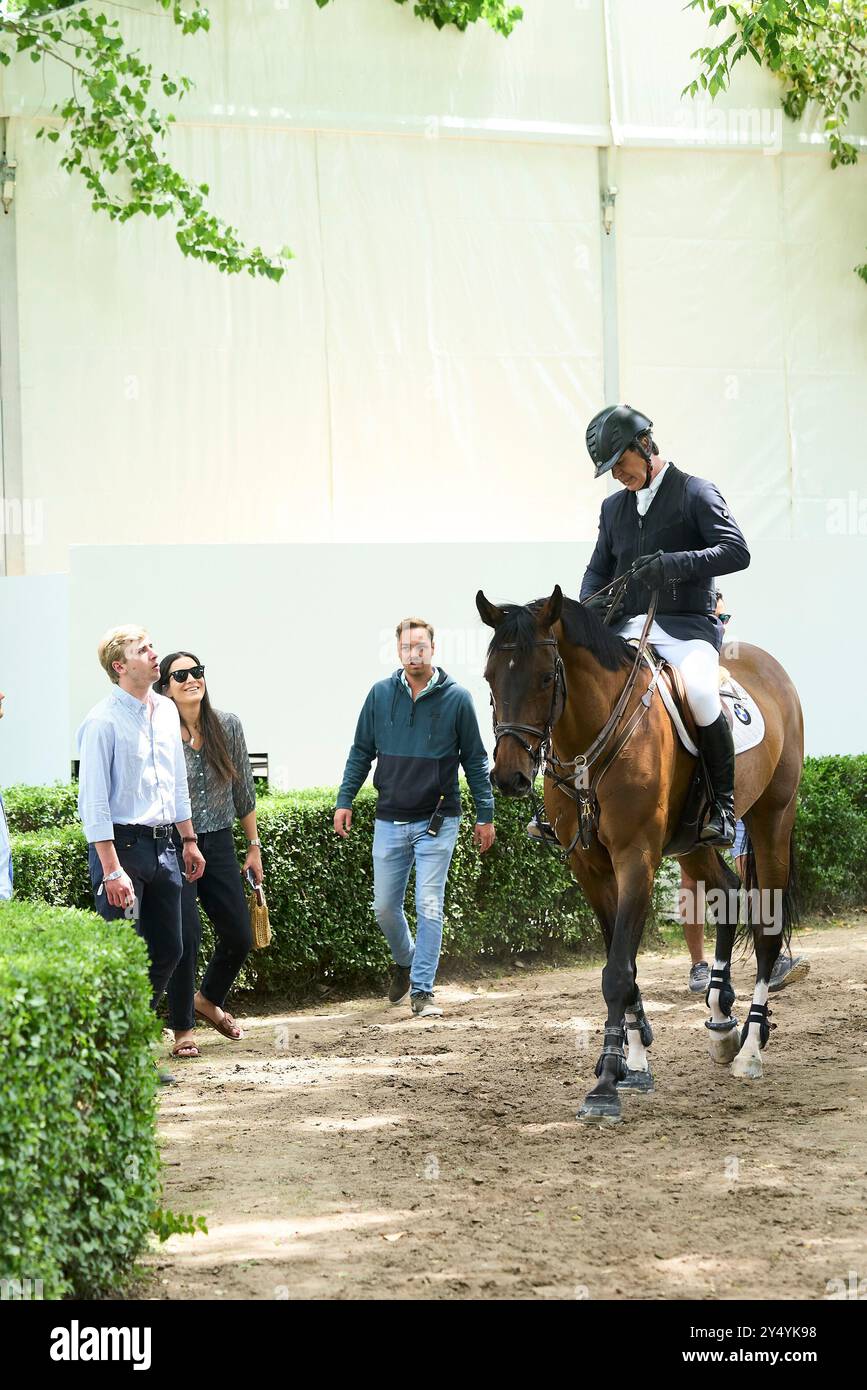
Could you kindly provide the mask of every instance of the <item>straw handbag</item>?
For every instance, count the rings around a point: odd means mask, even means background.
[[[249,909],[254,949],[263,949],[271,943],[271,933],[268,909],[263,889],[261,885],[251,890],[248,899]]]

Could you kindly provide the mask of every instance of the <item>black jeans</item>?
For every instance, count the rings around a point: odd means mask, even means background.
[[[195,1027],[194,999],[201,925],[197,899],[201,902],[214,929],[216,946],[200,987],[205,998],[219,1007],[223,1004],[252,946],[248,904],[244,891],[231,828],[198,834],[198,844],[206,862],[203,877],[192,884],[184,880],[181,897],[183,953],[168,985],[169,1026],[174,1030],[186,1030]]]
[[[152,1006],[156,1008],[182,955],[181,900],[182,875],[179,855],[170,837],[155,839],[150,834],[138,834],[128,827],[114,826],[115,847],[120,864],[132,881],[137,901],[138,921],[133,918],[130,910],[112,906],[108,901],[106,889],[97,894],[104,872],[93,844],[88,846],[88,860],[96,910],[107,922],[122,919],[130,920],[147,945],[150,964],[149,975],[152,993]]]

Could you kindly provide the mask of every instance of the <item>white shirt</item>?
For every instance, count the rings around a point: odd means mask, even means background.
[[[642,517],[646,514],[657,492],[661,482],[669,465],[666,461],[648,488],[641,489],[634,494],[638,513]],[[625,638],[640,637],[643,630],[646,614],[633,616],[623,628],[619,629],[619,635]],[[654,621],[648,637],[651,642],[659,642],[671,639]]]
[[[642,517],[646,514],[658,490],[669,464],[666,462],[647,488],[640,489],[634,494],[638,513]]]
[[[88,843],[114,839],[113,823],[151,826],[181,822],[190,819],[191,810],[178,709],[173,700],[149,691],[146,703],[118,687],[90,711],[77,732],[80,763],[78,808]]]

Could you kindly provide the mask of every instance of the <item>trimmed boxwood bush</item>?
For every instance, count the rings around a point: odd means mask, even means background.
[[[145,944],[134,931],[104,923],[96,914],[23,902],[0,904],[0,1242],[2,1279],[41,1281],[43,1298],[100,1296],[121,1289],[147,1239],[152,1211],[159,1205],[158,1159],[155,1126],[155,1074],[149,1046],[159,1031],[151,1009]]]
[[[47,786],[14,786],[2,792],[10,832],[15,833],[44,830],[49,828],[78,824],[77,805],[78,784],[66,784],[57,783]]]
[[[376,794],[367,787],[356,798],[353,829],[345,841],[333,834],[334,789],[322,788],[260,797],[258,815],[274,939],[268,951],[253,953],[237,983],[269,992],[299,995],[322,983],[348,988],[379,985],[388,964],[388,951],[373,919],[371,845]],[[601,943],[597,924],[577,884],[559,860],[525,836],[528,803],[497,797],[497,839],[491,851],[481,857],[472,843],[473,806],[463,785],[463,822],[447,886],[443,957],[451,961]],[[867,902],[867,755],[806,759],[796,826],[803,908],[827,910]],[[78,826],[58,827],[12,837],[17,894],[80,907],[91,904],[84,839]],[[649,926],[671,916],[678,867],[666,860],[657,876]],[[15,790],[32,820],[39,799],[23,792],[48,791],[47,814],[55,817],[64,803],[58,788]],[[239,858],[246,842],[236,827]],[[209,953],[210,939],[206,923],[203,956]],[[406,910],[413,916],[411,891]]]
[[[828,911],[867,903],[867,754],[847,756],[827,756],[807,759],[800,787],[796,837],[796,848],[799,878],[804,907]]]
[[[335,795],[333,788],[302,794],[273,795],[258,808],[267,893],[274,937],[269,949],[250,956],[258,987],[272,991],[302,992],[318,981],[347,986],[380,983],[389,961],[388,950],[372,914],[373,876],[371,853],[376,796],[367,788],[356,797],[351,834],[344,841],[335,836],[332,825]],[[527,805],[500,801],[497,812],[497,841],[483,857],[472,843],[474,812],[467,789],[462,786],[463,819],[446,889],[443,957],[453,960],[548,948],[555,939],[567,947],[597,938],[596,922],[566,868],[525,835]],[[412,882],[407,901],[407,916],[414,922]],[[244,839],[238,834],[238,854],[243,855]]]

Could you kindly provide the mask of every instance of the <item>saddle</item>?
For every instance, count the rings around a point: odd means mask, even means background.
[[[677,828],[662,853],[666,856],[683,854],[700,845],[699,833],[711,803],[711,787],[699,749],[697,728],[680,670],[660,657],[649,643],[646,650],[651,668],[660,667],[659,693],[683,747],[697,760],[695,771],[687,792]],[[765,733],[764,718],[755,700],[731,675],[725,667],[720,666],[720,691],[721,705],[731,728],[736,756],[760,743]],[[629,639],[631,645],[638,646],[637,639]]]

